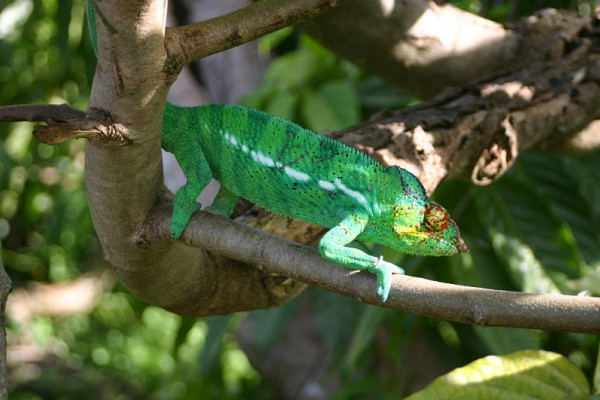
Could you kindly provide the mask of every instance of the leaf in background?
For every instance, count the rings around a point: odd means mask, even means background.
[[[596,366],[594,372],[593,379],[593,383],[594,393],[596,394],[600,394],[600,349],[598,349],[596,359]]]
[[[487,188],[479,188],[475,201],[479,217],[486,228],[497,256],[508,265],[511,275],[521,290],[531,292],[555,293],[560,292],[559,286],[565,290],[564,281],[567,277],[578,277],[580,261],[572,240],[567,240],[568,232],[553,215],[548,208],[545,199],[534,192],[531,187],[510,176],[505,176],[502,180]]]
[[[223,337],[228,329],[228,325],[233,315],[228,315],[224,316],[213,316],[205,319],[208,327],[208,333],[206,337],[205,343],[199,358],[199,367],[201,372],[205,373],[217,366],[216,360],[221,352],[223,345]]]
[[[272,61],[265,74],[263,86],[279,89],[285,89],[300,90],[311,81],[313,77],[318,76],[322,66],[318,57],[309,52],[300,50],[288,53]]]
[[[253,339],[256,344],[257,349],[259,353],[263,354],[268,351],[275,341],[282,337],[293,318],[298,302],[297,298],[279,307],[266,310],[256,310],[249,313],[247,318],[250,318],[252,328]]]
[[[600,218],[600,168],[598,167],[600,164],[600,153],[596,152],[574,160],[571,160],[573,168],[571,172],[575,177],[575,183],[578,184],[578,188],[581,195],[590,207],[590,211],[596,221]]]
[[[342,129],[352,125],[357,124],[360,120],[360,107],[356,89],[350,82],[343,80],[336,80],[327,82],[319,88],[319,92],[328,102],[331,106],[334,113],[336,113],[340,126],[334,129]]]
[[[582,399],[587,397],[590,393],[589,385],[582,371],[567,359],[559,354],[543,351],[525,350],[502,356],[488,356],[475,361],[463,367],[456,369],[434,381],[424,389],[406,398],[408,400],[434,399],[439,400],[470,400],[493,399],[530,400]]]
[[[346,350],[343,362],[343,369],[346,371],[354,371],[358,366],[359,358],[373,342],[373,337],[376,331],[380,328],[381,322],[384,318],[386,313],[390,311],[382,307],[367,305],[362,305],[359,314],[358,322],[353,332],[353,338]]]
[[[354,331],[358,318],[360,304],[344,297],[322,290],[315,289],[311,290],[312,300],[312,309],[315,310],[315,318],[318,329],[324,341],[334,354],[342,355],[340,349],[345,349],[347,345],[347,340]]]
[[[299,95],[293,91],[289,90],[283,90],[275,93],[274,95],[267,99],[267,103],[264,109],[267,113],[292,121],[296,119],[296,110],[299,99]]]
[[[517,329],[501,327],[484,327],[472,326],[475,332],[486,344],[492,354],[507,354],[515,351],[529,349],[539,349],[541,346],[537,339],[540,335],[535,331],[524,329]]]
[[[356,94],[352,88],[343,88],[343,85],[337,85],[331,86],[325,86],[326,92],[310,90],[306,91],[301,102],[301,114],[307,128],[317,132],[321,132],[327,130],[340,130],[345,128],[358,119],[358,103],[355,98]],[[341,97],[343,92],[350,99],[344,100],[340,99],[331,101],[334,96],[334,92],[338,92]],[[350,109],[337,108],[346,106],[352,107]]]
[[[276,49],[279,45],[285,41],[294,34],[294,29],[291,27],[288,27],[281,29],[264,36],[258,40],[259,53],[266,55]]]
[[[179,348],[185,341],[189,332],[191,331],[194,326],[198,321],[198,318],[180,317],[180,325],[177,331],[173,347],[172,354],[175,357]]]
[[[390,85],[380,78],[373,76],[369,76],[357,85],[357,89],[362,107],[366,108],[366,114],[369,115],[380,111],[384,109],[394,109],[404,107],[417,101],[417,99],[398,88]]]
[[[592,211],[594,207],[586,199],[581,193],[579,180],[582,176],[575,173],[574,163],[565,157],[543,152],[528,152],[521,157],[524,173],[534,185],[536,190],[541,194],[558,218],[569,226],[584,259],[590,264],[597,263],[600,259],[600,242],[598,221],[594,216]]]
[[[515,286],[504,269],[504,265],[498,258],[487,236],[481,234],[478,238],[472,237],[471,234],[461,234],[469,249],[469,253],[460,254],[460,256],[447,258],[450,265],[448,273],[452,276],[452,281],[465,285],[477,287],[483,287],[504,290],[515,290]],[[474,229],[480,229],[479,223]],[[461,225],[461,229],[466,228]]]
[[[592,271],[578,279],[570,280],[565,283],[569,288],[576,292],[580,292],[587,291],[594,295],[600,295],[600,271]]]

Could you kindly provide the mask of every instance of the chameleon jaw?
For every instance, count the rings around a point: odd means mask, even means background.
[[[429,231],[419,231],[409,226],[395,225],[393,229],[398,236],[399,240],[404,243],[416,243],[415,248],[411,250],[404,249],[405,252],[417,255],[454,255],[469,252],[467,247],[460,235],[456,236],[453,241],[449,241],[444,237],[438,233]],[[420,243],[437,243],[439,246],[433,246],[433,249],[418,249]]]

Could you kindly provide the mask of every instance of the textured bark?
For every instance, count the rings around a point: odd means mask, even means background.
[[[370,72],[422,98],[429,98],[447,87],[463,85],[477,78],[491,76],[497,72],[517,70],[537,62],[559,59],[564,55],[565,44],[571,41],[587,22],[573,13],[550,10],[525,19],[516,24],[505,26],[499,24],[440,2],[428,0],[404,0],[382,1],[354,0],[337,9],[302,24],[300,28],[326,46]]]

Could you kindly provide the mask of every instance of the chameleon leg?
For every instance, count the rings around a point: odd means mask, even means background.
[[[175,196],[172,216],[170,228],[170,236],[176,239],[181,236],[191,217],[194,212],[200,209],[200,205],[196,199],[204,188],[212,178],[212,174],[210,170],[209,165],[199,145],[193,140],[183,140],[178,144],[179,149],[173,149],[178,162],[182,169],[187,180],[186,184],[178,190]]]
[[[211,206],[207,207],[206,210],[212,213],[224,216],[225,218],[229,218],[232,213],[238,198],[238,196],[221,185],[220,189]]]
[[[319,244],[319,251],[324,258],[350,268],[369,271],[377,276],[377,294],[380,299],[385,302],[389,294],[391,287],[391,280],[392,274],[403,274],[405,270],[393,264],[376,257],[371,256],[358,249],[351,248],[344,246],[353,240],[363,231],[368,221],[368,217],[358,214],[350,214],[336,226],[330,230],[324,235]]]

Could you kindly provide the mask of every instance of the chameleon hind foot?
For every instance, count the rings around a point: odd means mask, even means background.
[[[377,288],[376,293],[379,298],[384,302],[387,300],[391,287],[392,274],[404,274],[405,272],[403,269],[391,263],[387,262],[383,260],[383,256],[381,256],[374,261],[374,266],[372,267],[370,272],[376,275],[377,279]]]

